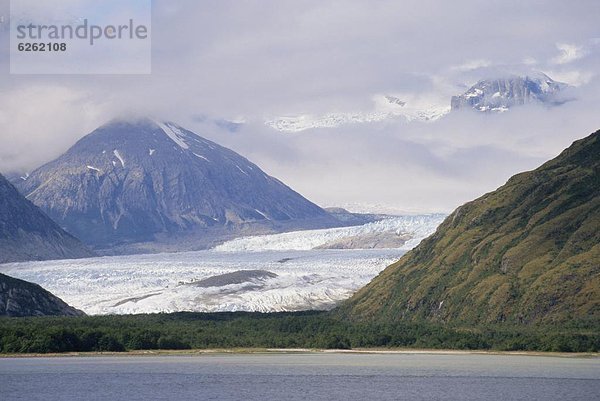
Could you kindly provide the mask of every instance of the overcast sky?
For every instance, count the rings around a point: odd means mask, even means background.
[[[146,115],[177,122],[201,135],[236,150],[313,201],[323,205],[373,205],[407,211],[450,211],[460,204],[499,186],[515,173],[538,166],[574,141],[600,128],[600,54],[600,1],[367,1],[237,0],[233,1],[159,0],[153,2],[152,43],[152,75],[10,75],[8,65],[8,31],[2,28],[0,96],[0,172],[28,171],[58,156],[82,136],[115,116]],[[574,86],[572,96],[577,99],[558,107],[524,106],[499,115],[455,113],[430,123],[393,120],[284,134],[265,125],[264,121],[275,117],[338,112],[367,112],[374,109],[374,97],[387,93],[424,104],[448,106],[452,95],[460,94],[479,79],[536,70]],[[246,121],[234,132],[219,127],[219,119]],[[0,15],[7,15],[7,0],[0,0]]]

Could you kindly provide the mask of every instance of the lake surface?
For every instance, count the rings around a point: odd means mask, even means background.
[[[600,400],[600,358],[567,358],[539,356],[405,354],[349,354],[313,353],[309,354],[269,354],[177,356],[58,357],[46,358],[0,358],[0,400],[175,400],[453,400]]]

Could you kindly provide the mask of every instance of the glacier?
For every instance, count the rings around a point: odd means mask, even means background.
[[[215,247],[215,251],[231,252],[281,250],[309,250],[321,247],[325,247],[329,244],[334,243],[345,238],[356,238],[365,237],[369,234],[378,233],[388,234],[390,236],[402,236],[407,239],[396,249],[409,250],[416,246],[424,238],[433,233],[447,215],[441,214],[430,214],[426,215],[391,216],[364,225],[327,229],[305,230],[279,234],[251,236],[238,238],[224,243]]]
[[[36,283],[58,296],[70,305],[92,315],[146,313],[187,311],[206,312],[233,311],[256,311],[265,312],[316,309],[329,309],[367,283],[385,267],[401,257],[405,250],[336,250],[229,252],[201,251],[170,254],[136,255],[20,263],[0,265],[0,271],[8,275]],[[209,287],[195,287],[193,283],[213,276],[244,270],[254,270],[258,269],[274,273],[278,276],[263,281],[253,280],[243,283]]]
[[[0,265],[0,272],[41,285],[71,305],[91,315],[147,313],[188,311],[203,312],[246,311],[273,312],[277,311],[328,310],[349,297],[426,236],[432,233],[443,219],[443,215],[392,217],[360,226],[320,230],[299,231],[281,234],[248,237],[226,242],[211,250],[187,252],[99,257],[83,259],[14,263]],[[410,233],[411,238],[402,247],[383,249],[314,249],[330,241],[377,231]],[[255,271],[264,272],[258,275],[247,274],[249,279],[229,281],[214,276],[238,276]],[[207,282],[219,284],[207,286]]]

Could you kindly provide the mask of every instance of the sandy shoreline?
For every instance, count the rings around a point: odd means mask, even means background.
[[[180,350],[138,350],[122,352],[74,352],[41,354],[37,353],[11,354],[0,354],[0,358],[31,358],[74,357],[110,357],[153,356],[198,356],[221,355],[237,355],[250,354],[254,355],[315,354],[358,354],[367,355],[371,354],[408,355],[424,354],[435,355],[495,355],[518,356],[537,356],[571,358],[600,358],[600,353],[571,353],[524,351],[498,351],[476,350],[448,350],[426,349],[354,349],[350,350],[334,349],[309,349],[299,348],[291,349],[269,348],[236,348],[232,349],[202,349]]]

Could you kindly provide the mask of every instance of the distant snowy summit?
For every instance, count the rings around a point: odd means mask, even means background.
[[[504,78],[480,80],[461,95],[451,97],[451,110],[470,108],[483,112],[504,112],[515,106],[536,102],[542,104],[555,105],[564,103],[561,92],[569,86],[567,84],[555,81],[543,73],[538,73],[533,75],[521,76],[514,75]]]
[[[535,102],[547,105],[558,105],[565,102],[564,91],[569,85],[555,81],[543,73],[537,72],[525,76],[511,75],[506,77],[482,79],[462,94],[451,98],[450,105],[445,102],[433,102],[417,98],[407,99],[391,94],[378,95],[374,97],[374,107],[371,111],[337,112],[321,114],[305,114],[272,118],[265,121],[266,125],[281,132],[290,133],[319,128],[334,128],[344,125],[379,122],[389,120],[397,120],[427,122],[435,121],[453,111],[461,109],[472,109],[482,112],[504,112],[513,107]]]
[[[421,102],[404,100],[396,96],[388,95],[379,95],[374,97],[375,108],[369,111],[343,112],[328,113],[320,115],[310,114],[306,114],[273,118],[265,121],[266,125],[279,131],[291,133],[318,128],[332,128],[349,124],[377,122],[394,119],[402,119],[408,122],[413,121],[431,121],[436,120],[449,112],[450,108],[444,105],[421,104]]]

